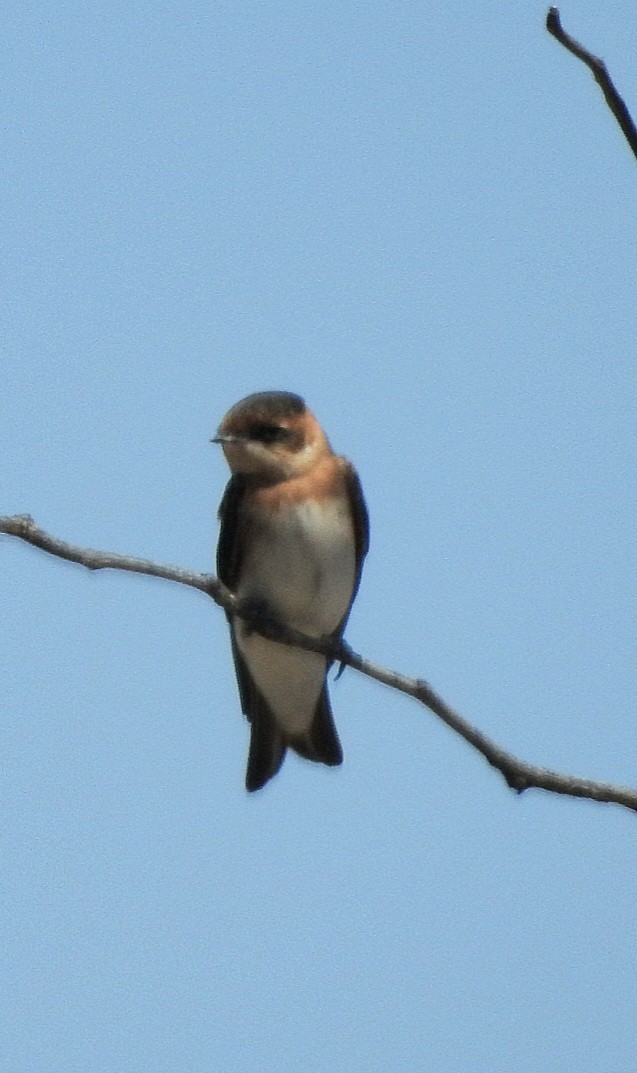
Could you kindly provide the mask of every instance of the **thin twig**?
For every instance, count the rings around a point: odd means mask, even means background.
[[[503,775],[508,785],[519,793],[532,787],[563,795],[586,798],[600,802],[615,803],[637,811],[637,790],[569,776],[523,762],[500,747],[448,705],[424,680],[407,677],[383,668],[356,654],[343,642],[311,638],[244,607],[217,578],[128,556],[95,551],[70,544],[54,537],[37,527],[29,515],[0,517],[0,532],[16,537],[53,555],[82,565],[92,570],[114,569],[155,576],[197,589],[212,597],[214,601],[226,611],[241,615],[264,635],[281,642],[317,652],[348,666],[371,678],[418,700],[474,748]]]
[[[562,29],[559,10],[555,7],[550,7],[547,14],[546,27],[549,33],[570,52],[588,66],[602,91],[608,106],[614,115],[633,153],[637,159],[637,129],[623,99],[618,93],[603,61],[585,48]]]

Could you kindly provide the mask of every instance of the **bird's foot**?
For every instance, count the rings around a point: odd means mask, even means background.
[[[241,600],[238,611],[244,622],[244,635],[248,636],[255,631],[264,634],[270,639],[275,639],[282,634],[283,626],[276,617],[265,599],[258,597],[248,597]]]

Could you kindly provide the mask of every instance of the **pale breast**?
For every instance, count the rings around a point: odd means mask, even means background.
[[[259,519],[248,541],[250,550],[243,565],[238,593],[242,597],[263,598],[281,618],[303,631],[317,636],[332,632],[346,613],[351,600],[355,579],[355,555],[352,525],[347,500],[341,497],[322,502],[302,500],[272,512],[266,525]]]

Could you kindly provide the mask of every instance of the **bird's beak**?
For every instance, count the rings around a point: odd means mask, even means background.
[[[228,434],[219,434],[211,439],[210,442],[214,444],[218,444],[223,445],[227,443],[231,443],[236,441],[238,437]]]

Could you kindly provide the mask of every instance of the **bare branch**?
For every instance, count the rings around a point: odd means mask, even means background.
[[[371,678],[418,700],[475,749],[502,774],[508,785],[518,793],[534,787],[558,794],[618,804],[637,812],[637,790],[565,775],[521,761],[495,743],[448,705],[425,681],[404,676],[376,665],[353,652],[346,643],[310,638],[273,620],[263,613],[242,605],[217,578],[128,556],[96,551],[69,544],[54,537],[37,527],[28,515],[0,518],[0,532],[16,537],[53,555],[84,566],[91,570],[114,569],[154,576],[192,587],[208,595],[225,610],[240,615],[262,634],[280,642],[320,653]]]
[[[163,578],[196,588],[213,597],[220,606],[225,606],[228,599],[227,610],[235,610],[234,598],[220,581],[214,577],[184,570],[180,568],[158,564],[147,560],[114,553],[105,553],[70,544],[52,536],[38,527],[30,515],[17,515],[9,517],[0,517],[0,532],[17,537],[55,556],[81,565],[91,570],[110,569],[121,570]]]
[[[570,52],[588,66],[604,95],[606,102],[616,119],[633,153],[637,158],[637,130],[625,103],[614,86],[604,62],[586,49],[562,29],[559,10],[555,7],[550,7],[547,14],[546,27],[549,33]]]

